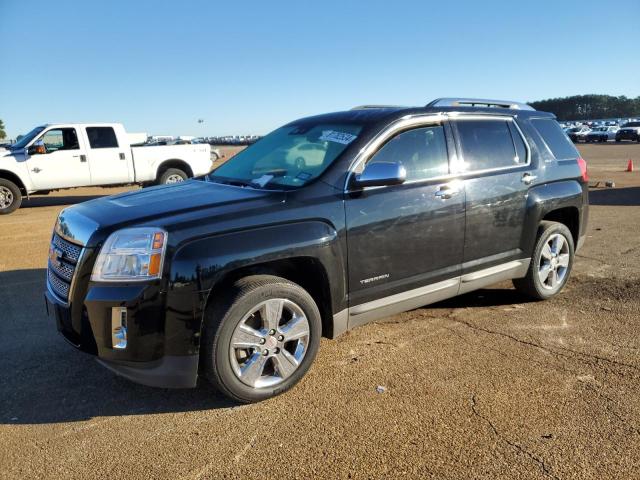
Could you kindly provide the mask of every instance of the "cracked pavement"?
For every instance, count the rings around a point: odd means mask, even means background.
[[[570,282],[562,294],[548,302],[530,302],[505,283],[356,329],[333,341],[323,339],[316,363],[303,381],[289,393],[257,405],[239,406],[229,403],[204,384],[195,390],[175,391],[146,388],[114,376],[89,357],[67,346],[45,315],[42,294],[48,240],[56,214],[66,205],[93,195],[115,193],[118,189],[82,189],[34,198],[25,208],[0,220],[0,426],[0,478],[164,478],[168,479],[273,478],[433,478],[442,479],[497,478],[586,479],[638,477],[640,466],[640,360],[640,173],[622,173],[628,157],[640,162],[640,144],[580,146],[594,180],[615,180],[617,189],[593,189],[589,238],[578,256]]]

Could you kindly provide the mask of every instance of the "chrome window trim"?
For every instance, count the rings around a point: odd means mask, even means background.
[[[362,163],[366,163],[379,149],[386,141],[396,134],[408,129],[440,124],[444,123],[447,119],[447,115],[430,113],[424,114],[408,115],[395,121],[376,134],[358,153],[348,168],[343,189],[344,193],[350,192],[349,185],[351,177],[356,174],[356,170]],[[442,177],[435,177],[427,179],[419,179],[402,183],[405,185],[428,181],[428,182],[435,181]],[[364,190],[368,190],[382,188],[387,188],[383,186],[379,187],[365,187]],[[451,154],[449,154],[449,168],[452,164],[451,159]],[[452,176],[450,172],[446,177]]]
[[[527,154],[527,158],[525,163],[515,165],[478,170],[467,171],[461,170],[464,160],[464,156],[462,149],[459,132],[455,131],[455,139],[456,146],[459,151],[456,157],[458,161],[457,166],[457,176],[471,177],[488,173],[505,172],[531,166],[531,149],[520,127],[515,120],[514,116],[510,115],[492,115],[456,113],[455,115],[451,115],[451,120],[461,121],[468,120],[481,120],[504,121],[510,121],[516,129],[522,140],[525,146]],[[512,140],[515,155],[517,155],[517,150]],[[456,131],[455,122],[451,128]]]
[[[506,172],[530,166],[532,159],[531,148],[522,130],[516,121],[514,115],[502,114],[483,114],[460,112],[454,112],[447,114],[421,114],[405,116],[389,125],[366,144],[358,153],[351,163],[346,177],[343,192],[350,193],[349,183],[358,168],[372,157],[389,138],[407,129],[424,127],[441,123],[444,127],[444,122],[451,120],[485,120],[508,121],[514,126],[525,146],[526,152],[526,162],[510,166],[479,170],[465,171],[461,169],[463,156],[458,132],[453,133],[452,141],[456,147],[455,151],[449,153],[449,160],[450,174],[423,179],[418,179],[405,182],[400,185],[412,185],[420,183],[441,182],[447,182],[462,177],[466,178],[489,173]],[[389,187],[385,186],[377,186],[375,187],[365,187],[357,191],[366,191]],[[514,152],[517,157],[517,150],[514,143]],[[455,126],[451,126],[451,131],[455,130]]]

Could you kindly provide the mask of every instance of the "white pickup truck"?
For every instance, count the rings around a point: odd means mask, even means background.
[[[49,124],[35,128],[13,145],[0,149],[0,214],[8,214],[20,207],[23,196],[39,192],[46,193],[53,190],[86,186],[100,186],[124,184],[164,184],[173,183],[210,172],[212,165],[209,144],[194,144],[163,146],[131,146],[132,141],[121,124],[92,123],[88,124]]]

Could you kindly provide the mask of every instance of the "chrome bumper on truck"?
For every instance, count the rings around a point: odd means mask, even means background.
[[[59,331],[69,343],[78,349],[96,356],[101,364],[118,374],[138,383],[156,387],[175,388],[196,387],[198,364],[197,348],[183,348],[184,341],[177,346],[167,345],[165,331],[165,296],[158,284],[103,285],[90,283],[91,270],[97,251],[73,243],[54,232],[51,244],[47,274],[47,288],[45,294],[46,309],[49,316],[54,318]]]

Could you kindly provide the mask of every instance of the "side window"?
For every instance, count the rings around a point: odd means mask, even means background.
[[[86,130],[91,149],[110,148],[118,148],[118,142],[114,131],[112,127],[87,127]]]
[[[456,125],[462,149],[465,171],[476,171],[508,167],[526,163],[526,153],[521,157],[516,149],[509,125],[510,121],[502,120],[459,120]]]
[[[440,126],[432,126],[405,131],[392,138],[370,159],[368,163],[387,162],[395,162],[402,163],[407,172],[407,180],[421,180],[449,174],[448,158],[444,128]]]
[[[536,119],[532,119],[531,123],[542,137],[545,143],[555,158],[560,160],[567,159],[574,159],[579,157],[580,155],[573,143],[569,138],[562,130],[557,121],[551,118],[540,118]]]
[[[62,150],[75,150],[79,149],[78,137],[74,128],[62,128],[58,129],[53,129],[46,132],[41,139],[43,142],[47,153],[51,153]]]

